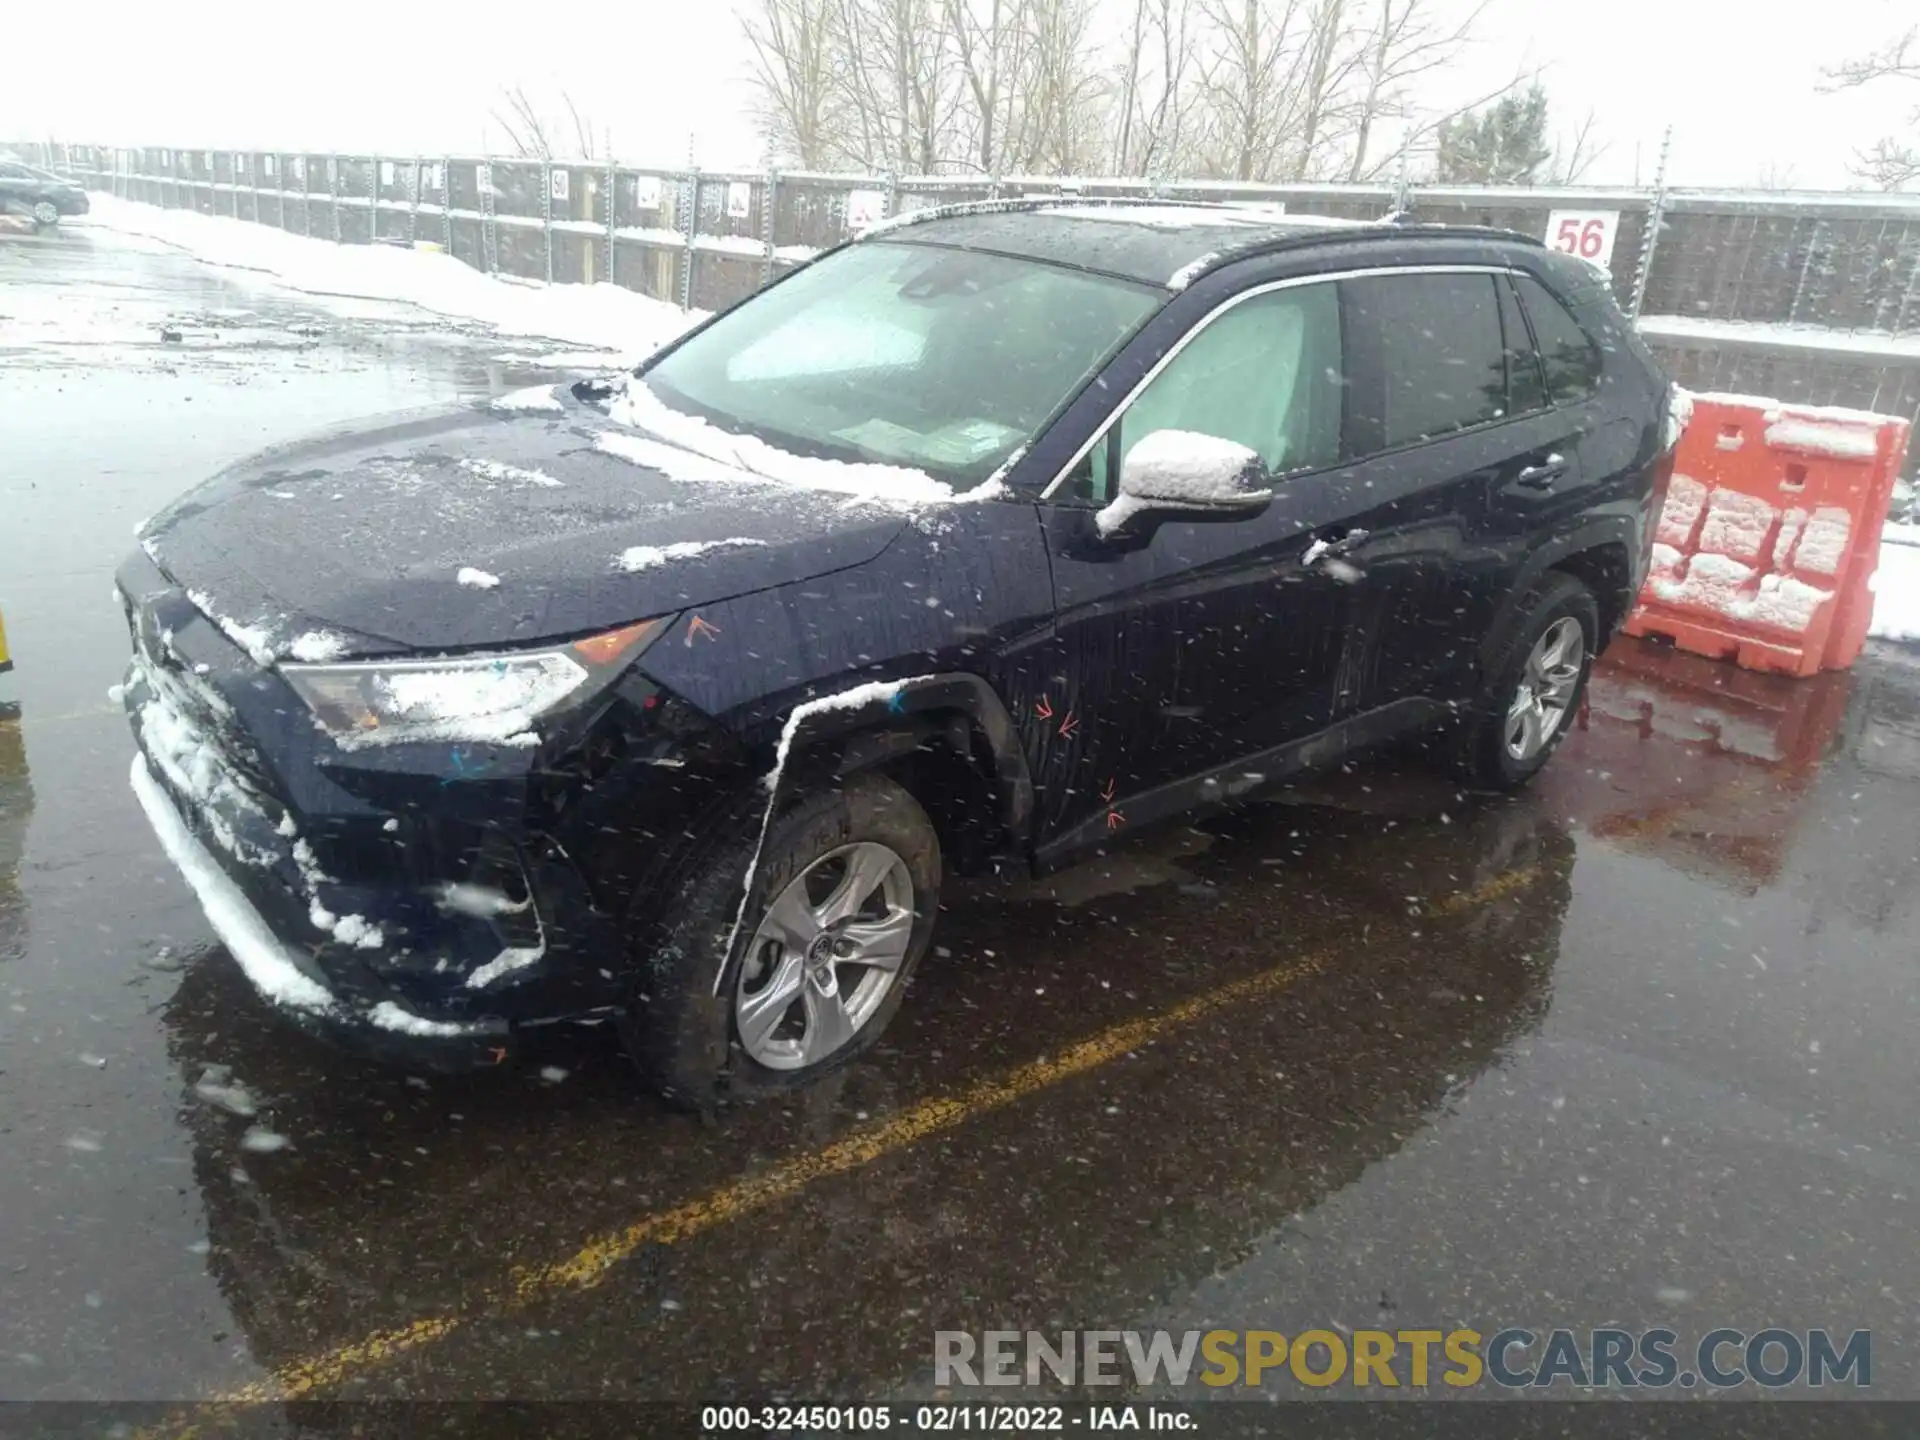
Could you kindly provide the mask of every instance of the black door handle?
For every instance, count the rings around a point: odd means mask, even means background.
[[[1515,483],[1526,488],[1541,490],[1549,489],[1568,472],[1565,458],[1558,454],[1551,454],[1543,461],[1524,466],[1515,477]]]

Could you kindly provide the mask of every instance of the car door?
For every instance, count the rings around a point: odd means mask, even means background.
[[[23,211],[31,207],[31,198],[28,193],[32,177],[24,167],[8,162],[0,162],[0,209]]]
[[[1469,682],[1488,617],[1525,551],[1520,536],[1489,520],[1511,496],[1540,496],[1577,473],[1577,454],[1565,427],[1545,407],[1543,379],[1505,274],[1494,266],[1450,265],[1371,274],[1342,280],[1348,322],[1352,444],[1377,507],[1366,538],[1347,556],[1373,583],[1355,599],[1349,660],[1336,694],[1336,719],[1425,698],[1455,699]]]
[[[1275,284],[1235,296],[1200,322],[1098,434],[1042,514],[1055,585],[1053,725],[1036,769],[1043,853],[1153,819],[1265,777],[1208,774],[1329,725],[1357,578],[1337,554],[1365,524],[1373,503],[1360,476],[1343,464],[1345,411],[1339,293],[1333,281]],[[1145,436],[1165,430],[1213,436],[1245,444],[1259,455],[1273,482],[1272,500],[1256,513],[1213,519],[1175,513],[1143,515],[1124,535],[1102,535],[1097,512],[1114,496],[1127,455]]]

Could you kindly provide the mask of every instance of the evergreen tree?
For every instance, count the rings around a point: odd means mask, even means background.
[[[1548,99],[1545,89],[1537,83],[1523,94],[1507,96],[1477,112],[1470,112],[1444,124],[1439,129],[1437,177],[1441,183],[1524,185],[1534,183],[1538,170],[1552,158],[1553,150],[1547,141]]]

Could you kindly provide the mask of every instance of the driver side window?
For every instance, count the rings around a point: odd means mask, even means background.
[[[1332,464],[1340,458],[1342,425],[1342,354],[1337,289],[1330,281],[1274,291],[1240,302],[1201,329],[1132,403],[1076,468],[1071,485],[1073,495],[1100,506],[1114,498],[1123,457],[1145,436],[1159,430],[1186,430],[1233,441],[1253,449],[1273,477]]]

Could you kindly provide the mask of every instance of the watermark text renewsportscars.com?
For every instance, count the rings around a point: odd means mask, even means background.
[[[1473,1329],[1307,1330],[1290,1335],[1274,1330],[937,1331],[934,1338],[935,1385],[954,1388],[1022,1386],[1253,1387],[1295,1384],[1317,1390],[1342,1385],[1363,1389],[1457,1389],[1491,1384],[1508,1390],[1722,1388],[1750,1384],[1774,1390],[1790,1386],[1867,1388],[1871,1385],[1871,1332],[1762,1326],[1750,1329],[1719,1327],[1687,1340],[1671,1329],[1501,1329],[1487,1334]]]

